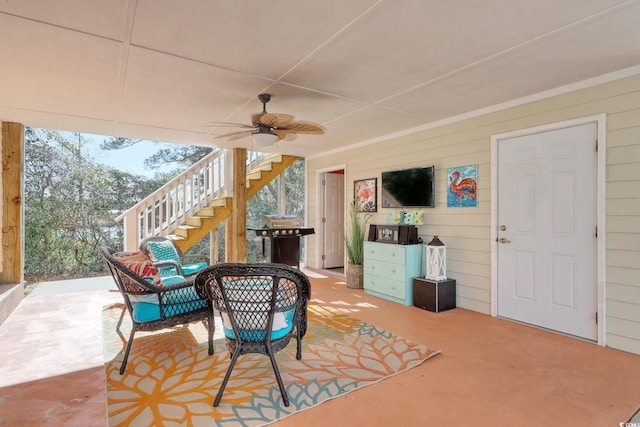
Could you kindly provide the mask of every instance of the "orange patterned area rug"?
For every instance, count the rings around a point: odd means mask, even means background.
[[[215,355],[207,355],[206,328],[200,323],[177,327],[153,333],[137,332],[125,373],[122,377],[118,372],[124,352],[124,337],[129,337],[130,325],[126,316],[118,334],[116,325],[123,308],[121,303],[103,308],[103,326],[107,388],[107,407],[109,426],[159,426],[170,425],[193,426],[255,426],[268,424],[336,397],[415,367],[439,353],[333,309],[328,309],[312,302],[309,306],[307,333],[303,340],[303,360],[295,360],[295,339],[291,340],[288,348],[277,353],[278,364],[290,401],[290,407],[284,406],[268,357],[261,355],[243,355],[238,359],[219,406],[215,409],[212,404],[230,360],[221,332],[221,324],[216,324]]]

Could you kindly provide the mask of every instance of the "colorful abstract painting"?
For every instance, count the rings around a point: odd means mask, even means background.
[[[477,206],[477,164],[457,167],[447,169],[448,182],[447,199],[447,207],[472,207]]]
[[[376,201],[377,197],[377,178],[371,178],[369,179],[358,180],[354,181],[354,200],[357,211],[364,212],[377,212],[377,205]]]

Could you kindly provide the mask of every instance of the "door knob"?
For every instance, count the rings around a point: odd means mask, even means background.
[[[507,227],[504,225],[502,225],[499,227],[500,231],[506,231]]]
[[[497,242],[505,244],[510,243],[511,243],[511,241],[506,239],[507,238],[501,238],[497,240],[499,241]]]

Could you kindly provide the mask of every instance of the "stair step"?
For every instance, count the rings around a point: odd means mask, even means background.
[[[225,197],[221,198],[215,199],[209,202],[208,206],[211,207],[226,207],[228,202],[230,198]]]
[[[206,217],[211,217],[215,216],[216,209],[226,208],[231,198],[226,198],[215,199],[209,202],[208,205],[202,208],[198,209],[195,216]]]
[[[196,228],[202,226],[203,222],[203,217],[199,215],[195,216],[194,216],[187,218],[186,223],[188,225]]]
[[[265,163],[281,163],[283,160],[283,155],[281,154],[273,154],[265,159],[264,162]]]
[[[259,164],[250,170],[253,171],[268,171],[272,170],[273,164],[274,163],[280,163],[282,160],[280,155],[280,161],[276,162],[268,161],[270,162],[264,162]]]
[[[174,228],[173,234],[174,234],[185,239],[188,239],[188,229],[185,227],[187,226],[181,225],[183,226],[178,226],[175,230]]]
[[[250,180],[257,180],[261,179],[263,172],[262,170],[258,170],[258,171],[253,170],[247,174],[247,185]]]
[[[206,207],[200,209],[196,212],[196,216],[207,217],[211,217],[215,215],[215,207]]]

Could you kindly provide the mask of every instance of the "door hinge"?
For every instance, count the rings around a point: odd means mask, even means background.
[[[322,181],[322,186],[326,186],[326,181],[324,178]]]
[[[598,236],[598,229],[596,225],[595,230],[595,237],[597,240]]]
[[[595,322],[597,326],[598,323],[598,312],[596,312],[595,315]]]
[[[596,138],[595,145],[595,151],[598,152],[598,141]]]
[[[322,258],[322,261],[325,261],[326,259],[326,255],[323,254],[321,258]]]
[[[326,223],[326,217],[324,217],[323,216],[322,221],[323,224]]]

